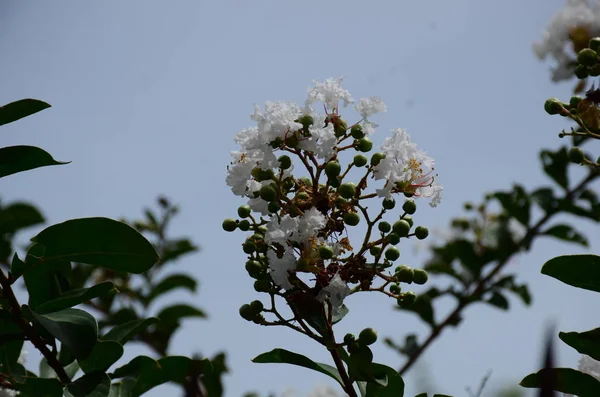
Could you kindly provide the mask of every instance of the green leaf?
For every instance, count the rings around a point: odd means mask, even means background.
[[[54,370],[47,362],[46,358],[42,356],[39,366],[39,373],[41,378],[59,378]],[[73,378],[77,373],[79,371],[80,367],[76,360],[63,367],[69,379],[73,379]]]
[[[133,389],[135,385],[135,379],[128,378],[121,381],[122,382],[113,383],[110,388],[110,392],[108,397],[133,397]]]
[[[29,296],[29,305],[33,309],[46,302],[57,298],[61,296],[65,290],[69,289],[68,279],[71,269],[71,262],[63,260],[51,260],[39,265],[35,265],[44,252],[44,247],[38,244],[35,244],[29,248],[25,261],[25,268],[23,276]]]
[[[505,296],[500,293],[496,292],[494,292],[491,297],[486,302],[494,306],[503,310],[508,310],[509,306],[509,302]]]
[[[600,292],[600,256],[584,254],[582,255],[567,255],[556,257],[546,262],[542,268],[541,273],[557,279],[569,285],[597,292]]]
[[[2,368],[2,372],[10,374],[20,372],[18,366],[18,359],[20,355],[24,341],[24,336],[19,326],[11,319],[4,316],[0,316],[0,368]]]
[[[173,274],[168,276],[159,282],[152,289],[148,297],[148,302],[150,302],[159,296],[168,292],[174,289],[181,288],[187,289],[192,292],[195,292],[197,285],[197,281],[194,279],[184,274]]]
[[[600,361],[600,328],[596,328],[592,330],[580,333],[576,332],[560,332],[559,337],[561,340],[582,354],[585,354],[593,358],[598,361]]]
[[[0,107],[0,125],[8,124],[34,114],[52,106],[40,100],[27,98],[12,102]]]
[[[557,391],[582,397],[595,397],[600,396],[600,382],[592,376],[570,368],[553,368],[549,369],[543,369],[533,374],[526,376],[520,383],[521,386],[528,388],[541,388],[544,378],[544,371],[551,371],[550,377],[554,378],[555,386],[555,390]]]
[[[115,341],[98,341],[90,354],[87,358],[79,362],[81,369],[87,374],[88,374],[98,371],[103,372],[107,371],[110,366],[120,359],[123,354],[124,350],[122,345]]]
[[[84,218],[70,220],[46,228],[31,240],[46,247],[43,260],[60,259],[100,266],[116,270],[139,274],[148,270],[158,261],[159,257],[153,245],[134,229],[127,224],[106,218]]]
[[[552,188],[547,187],[543,187],[536,190],[531,193],[531,196],[534,202],[535,202],[546,212],[556,209],[558,204],[554,196],[554,192]]]
[[[67,385],[67,390],[74,397],[108,397],[110,390],[111,381],[107,374],[100,372],[95,372],[93,373],[87,374],[73,382]]]
[[[199,309],[186,304],[177,304],[165,308],[159,312],[157,316],[161,321],[161,323],[167,324],[171,324],[178,323],[182,319],[188,317],[206,317],[205,313]]]
[[[79,360],[83,360],[89,356],[92,351],[97,340],[97,324],[95,318],[85,311],[77,309],[66,309],[61,311],[52,313],[42,314],[33,313],[34,318],[54,337],[67,347],[74,355]]]
[[[136,334],[143,331],[148,327],[160,321],[158,318],[154,317],[143,319],[138,319],[127,322],[123,324],[118,325],[114,327],[101,338],[103,340],[110,340],[118,342],[121,344],[124,344],[132,338]]]
[[[6,233],[13,234],[22,229],[43,223],[45,221],[42,215],[37,208],[29,204],[21,202],[17,202],[5,207],[0,210],[0,234]]]
[[[63,387],[59,380],[55,378],[43,378],[25,377],[26,380],[25,384],[19,386],[19,397],[63,397]]]
[[[560,224],[551,227],[545,231],[540,234],[546,235],[555,237],[559,239],[575,243],[582,245],[586,247],[589,245],[586,237],[576,231],[570,226],[566,224]]]
[[[35,310],[38,314],[42,314],[59,311],[65,309],[75,306],[88,301],[94,298],[107,296],[118,292],[116,288],[112,282],[108,281],[93,286],[89,288],[78,289],[69,291],[57,298],[39,305]]]
[[[197,251],[198,247],[193,244],[192,242],[186,239],[183,239],[172,242],[170,242],[164,247],[162,254],[162,258],[161,265],[171,261],[178,259],[179,257],[189,253]]]
[[[202,378],[202,382],[207,392],[207,395],[213,397],[223,397],[223,383],[222,379],[223,375],[229,371],[225,363],[225,353],[218,353],[207,363]]]
[[[60,165],[67,164],[71,162],[59,162],[53,159],[51,155],[42,149],[34,146],[24,146],[15,146],[0,148],[0,178],[14,174],[45,166]]]
[[[494,195],[501,204],[508,214],[516,219],[525,226],[528,226],[530,215],[530,201],[529,197],[523,188],[519,185],[515,185],[512,192],[496,192]]]
[[[402,310],[412,312],[417,314],[422,320],[428,324],[433,327],[435,326],[434,309],[431,302],[431,298],[425,294],[417,295],[417,298],[411,306],[404,308],[397,306],[394,307],[398,310]]]
[[[374,382],[368,382],[366,389],[366,397],[403,397],[405,385],[402,378],[396,370],[387,366],[381,364],[373,363],[372,366],[375,372],[385,374],[387,377],[387,385],[382,386]]]
[[[569,184],[567,172],[568,160],[567,151],[566,147],[563,147],[555,152],[544,150],[540,152],[540,158],[542,162],[545,173],[553,179],[558,184],[565,189],[567,189]]]
[[[12,277],[16,280],[18,278],[23,274],[26,269],[26,265],[18,256],[16,252],[15,251],[11,264],[11,273]]]
[[[343,387],[343,382],[337,369],[329,365],[312,361],[307,357],[287,350],[276,348],[269,352],[261,354],[253,359],[252,362],[257,363],[285,363],[294,365],[314,370],[315,371],[320,372],[334,379]]]

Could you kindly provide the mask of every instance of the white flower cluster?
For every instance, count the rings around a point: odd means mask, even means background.
[[[573,76],[573,72],[575,55],[573,49],[569,47],[571,43],[571,34],[577,29],[585,29],[590,37],[600,35],[600,0],[568,0],[566,6],[558,12],[549,24],[543,34],[542,40],[534,44],[534,52],[540,59],[544,59],[548,56],[554,57],[556,65],[552,70],[552,80],[557,81],[569,79]]]
[[[267,229],[264,235],[264,242],[270,247],[265,254],[268,260],[271,277],[277,285],[287,290],[292,289],[293,285],[288,278],[289,272],[296,269],[299,257],[307,250],[314,250],[324,246],[329,247],[336,255],[346,249],[334,238],[331,242],[317,234],[328,224],[328,212],[314,208],[303,208],[301,214],[275,213],[260,193],[265,188],[274,183],[273,178],[256,178],[257,172],[270,172],[279,182],[292,178],[293,166],[281,167],[275,152],[285,147],[285,153],[298,155],[311,164],[306,167],[321,166],[337,158],[338,152],[353,146],[340,142],[350,137],[350,127],[346,126],[339,113],[340,101],[344,107],[355,103],[350,93],[342,87],[342,78],[315,82],[308,90],[308,96],[303,106],[288,102],[267,102],[262,110],[256,105],[251,117],[257,125],[236,133],[235,142],[240,145],[240,150],[232,153],[233,161],[229,167],[225,181],[235,195],[247,198],[250,209],[268,218],[262,223]],[[386,157],[370,171],[376,180],[384,180],[385,186],[377,191],[379,197],[389,197],[393,193],[407,191],[418,197],[431,197],[430,206],[436,206],[441,200],[442,189],[431,175],[434,164],[433,160],[417,148],[404,130],[396,129],[391,138],[386,139],[381,148]],[[359,100],[354,107],[361,117],[358,123],[366,136],[372,134],[378,126],[369,119],[374,114],[387,111],[386,106],[380,98],[370,97]],[[349,293],[348,285],[337,275],[333,275],[327,286],[322,289],[318,298],[323,301],[328,297],[334,307],[339,306]],[[318,102],[323,104],[324,114],[318,112],[311,106]],[[342,133],[335,129],[343,124]],[[284,249],[273,250],[273,244]],[[291,139],[295,140],[291,147],[287,144]],[[312,182],[319,178],[319,171]]]

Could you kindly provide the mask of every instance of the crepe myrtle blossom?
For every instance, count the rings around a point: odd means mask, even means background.
[[[590,38],[600,35],[600,0],[568,0],[564,8],[557,13],[546,28],[540,41],[536,42],[533,46],[534,53],[542,60],[548,57],[554,58],[556,66],[552,68],[552,81],[558,81],[569,79],[573,76],[573,72],[575,65],[575,55],[586,46]]]

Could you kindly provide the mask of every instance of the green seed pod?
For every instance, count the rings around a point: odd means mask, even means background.
[[[547,113],[551,115],[559,114],[564,108],[561,102],[556,98],[551,98],[545,101],[544,108]]]
[[[247,205],[243,205],[238,208],[237,212],[241,219],[242,218],[246,218],[250,216],[251,212],[252,212],[250,207]]]
[[[376,256],[380,255],[380,254],[382,250],[380,246],[372,246],[369,250],[369,251],[371,255],[376,257]]]
[[[326,259],[324,260],[330,259],[333,257],[334,253],[333,249],[331,247],[327,246],[320,246],[318,250],[320,259]]]
[[[365,328],[360,332],[358,340],[361,344],[366,346],[371,345],[377,341],[377,332],[372,328]]]
[[[386,249],[385,254],[386,259],[393,261],[398,259],[400,255],[400,251],[395,247],[388,247],[390,248]]]
[[[413,269],[405,265],[402,265],[397,268],[396,274],[395,272],[395,277],[398,281],[399,282],[404,282],[409,284],[412,283],[413,279],[414,273]]]
[[[406,220],[402,219],[394,223],[393,228],[394,233],[398,234],[400,237],[404,237],[408,236],[410,229],[410,225]]]
[[[417,284],[421,285],[426,283],[428,279],[428,275],[426,271],[422,269],[413,269],[413,282]]]
[[[414,200],[408,200],[403,204],[402,208],[405,212],[411,215],[415,213],[416,211],[416,204]]]
[[[340,163],[336,160],[337,161],[331,161],[326,164],[325,169],[325,174],[330,178],[334,178],[341,174],[341,167]]]
[[[331,187],[336,188],[340,186],[341,181],[337,176],[332,178],[328,178],[328,183]]]
[[[250,303],[250,307],[252,311],[256,314],[260,314],[263,311],[264,307],[263,303],[262,302],[258,300],[255,300]]]
[[[243,252],[247,254],[251,254],[255,252],[257,247],[255,243],[252,241],[248,241],[244,243],[242,247],[243,248]]]
[[[379,232],[380,231],[384,233],[387,233],[391,231],[391,226],[388,222],[384,221],[381,221],[378,225]]]
[[[390,210],[394,208],[395,206],[395,199],[393,198],[387,198],[382,201],[382,207],[387,210]]]
[[[572,97],[571,98],[569,104],[571,108],[575,108],[576,109],[579,104],[583,99],[581,96],[574,96]]]
[[[277,193],[275,189],[269,185],[260,188],[259,192],[259,196],[264,200],[268,202],[270,202],[276,199],[277,197]]]
[[[422,240],[428,237],[429,233],[428,229],[426,227],[422,226],[418,226],[415,230],[415,237],[416,235],[417,239]]]
[[[574,72],[575,76],[579,79],[584,79],[588,77],[589,75],[589,68],[583,65],[577,65],[575,68]]]
[[[338,194],[342,197],[346,199],[349,199],[353,197],[356,193],[356,186],[354,183],[348,182],[349,183],[344,183],[339,186],[337,190]]]
[[[247,231],[249,230],[251,225],[249,221],[246,219],[244,219],[239,222],[238,226],[241,231]]]
[[[397,234],[392,232],[386,236],[386,240],[391,244],[393,245],[397,245],[400,241],[400,236]]]
[[[398,298],[397,302],[400,307],[405,308],[410,307],[416,300],[416,295],[413,291],[409,291],[405,293],[404,293],[400,296]]]
[[[351,128],[351,136],[356,139],[360,139],[364,137],[365,135],[361,125],[359,124],[355,125]]]
[[[257,278],[261,275],[262,271],[262,266],[259,261],[253,260],[248,260],[245,265],[245,268],[249,275],[253,278]]]
[[[409,223],[409,224],[411,228],[414,224],[413,218],[410,216],[406,215],[403,217],[399,219],[402,219]]]
[[[353,162],[356,167],[362,167],[366,165],[368,161],[367,157],[361,154],[358,154],[354,156]]]
[[[381,161],[382,160],[386,158],[386,157],[385,153],[377,152],[379,153],[374,153],[371,158],[370,164],[373,166],[377,166]]]
[[[237,226],[237,224],[236,220],[230,218],[223,220],[222,227],[223,229],[228,232],[232,232],[236,230]]]
[[[340,119],[338,119],[334,124],[334,133],[336,137],[340,137],[344,135],[346,133],[347,129],[347,124],[344,120]]]
[[[278,160],[281,169],[285,170],[290,168],[292,164],[292,161],[290,157],[286,155],[283,155],[278,158]]]
[[[356,149],[359,151],[364,152],[368,152],[372,149],[373,145],[373,143],[370,139],[365,137],[355,141]]]
[[[343,338],[345,344],[348,345],[353,344],[351,343],[355,342],[355,337],[353,334],[349,333],[348,333],[344,336],[344,340]]]
[[[568,160],[574,163],[579,164],[583,163],[585,156],[582,150],[578,147],[572,147],[568,152]]]
[[[348,212],[344,214],[343,219],[344,223],[345,223],[350,226],[354,226],[358,225],[360,221],[360,217],[358,213],[354,212]]]
[[[249,304],[245,304],[241,306],[239,310],[239,315],[240,313],[241,317],[248,321],[252,321],[255,316],[255,314]]]
[[[270,213],[277,213],[280,209],[281,208],[278,202],[277,201],[273,201],[269,203],[267,209],[269,212]]]
[[[578,53],[577,58],[578,63],[586,66],[591,67],[597,64],[598,62],[598,55],[595,51],[590,48],[585,48]]]
[[[262,279],[254,282],[254,287],[255,291],[260,292],[269,292],[271,289],[271,284],[268,280],[264,279]]]
[[[401,291],[401,289],[399,285],[397,284],[391,284],[389,288],[389,290],[392,294],[396,294],[396,295],[400,293]]]

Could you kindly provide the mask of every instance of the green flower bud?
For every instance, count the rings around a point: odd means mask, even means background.
[[[302,115],[298,120],[297,122],[303,125],[303,127],[307,128],[314,124],[314,120],[312,116],[310,115]]]
[[[260,280],[258,280],[254,282],[254,287],[255,291],[260,292],[269,292],[271,289],[271,284],[268,280],[264,279]]]
[[[552,115],[559,114],[564,108],[561,102],[556,98],[550,98],[545,102],[544,107],[545,110],[548,114]]]
[[[403,193],[406,198],[410,198],[414,196],[414,193],[412,192],[403,192]]]
[[[270,202],[276,199],[277,197],[277,193],[275,189],[269,185],[268,185],[261,187],[259,191],[259,196],[264,200],[268,202]]]
[[[253,278],[258,278],[262,272],[262,266],[259,261],[253,260],[248,260],[245,265],[245,268],[249,275]]]
[[[389,247],[385,252],[385,256],[387,260],[393,261],[398,259],[400,255],[400,251],[395,247]]]
[[[348,182],[350,183],[344,183],[339,186],[337,190],[338,194],[342,197],[346,199],[351,199],[349,198],[355,197],[354,196],[356,192],[356,186],[354,183]]]
[[[358,154],[354,156],[353,162],[356,167],[362,167],[366,165],[368,161],[367,157],[361,154]]]
[[[394,223],[393,228],[394,233],[398,234],[401,238],[402,237],[408,236],[410,229],[410,225],[406,220],[402,219]]]
[[[373,143],[370,139],[365,137],[355,141],[356,149],[359,151],[364,152],[368,152],[372,149],[373,145]]]
[[[391,228],[391,226],[388,222],[384,221],[383,221],[378,224],[378,228],[381,232],[386,233],[390,232]]]
[[[351,354],[356,357],[358,358],[362,365],[363,364],[368,364],[372,363],[373,359],[373,354],[371,350],[368,346],[361,344],[359,344],[359,346],[355,348]]]
[[[595,37],[591,39],[590,40],[588,46],[588,47],[594,51],[598,52],[598,51],[600,48],[600,37]]]
[[[575,68],[574,72],[575,76],[579,79],[584,79],[588,77],[589,75],[589,68],[583,65],[577,65]]]
[[[386,158],[386,156],[384,153],[378,152],[379,153],[374,153],[371,158],[370,164],[373,166],[374,166],[378,165],[381,161],[382,160]]]
[[[334,178],[341,174],[341,166],[339,162],[337,161],[331,161],[326,164],[325,169],[325,174],[330,178]]]
[[[295,149],[299,143],[299,140],[296,134],[291,134],[287,136],[284,141],[287,146],[293,149]]]
[[[286,155],[283,155],[278,158],[278,160],[281,169],[285,170],[290,168],[292,164],[292,161],[290,157]]]
[[[571,107],[576,109],[579,104],[583,99],[581,96],[572,96],[569,103],[570,107]]]
[[[428,279],[428,275],[426,271],[422,269],[413,269],[413,282],[417,284],[421,285],[426,283]]]
[[[400,307],[405,308],[410,307],[416,300],[416,295],[413,291],[409,291],[405,293],[404,293],[400,296],[398,298],[397,302]]]
[[[255,300],[250,303],[250,307],[252,311],[256,314],[258,314],[262,312],[264,308],[264,306],[262,302],[258,300]]]
[[[337,176],[332,178],[328,178],[328,183],[331,187],[336,188],[340,186],[341,181]]]
[[[294,187],[295,183],[293,179],[294,178],[289,177],[285,179],[284,178],[282,186],[285,191],[289,191],[290,190]]]
[[[391,244],[393,245],[397,245],[400,241],[400,236],[397,234],[392,232],[386,236],[386,240]]]
[[[416,204],[414,200],[408,200],[403,204],[402,208],[405,212],[411,215],[415,213],[416,211]]]
[[[413,269],[405,265],[402,265],[397,268],[396,274],[395,272],[395,277],[398,281],[399,282],[412,283],[413,279],[414,273]]]
[[[389,288],[389,290],[392,294],[396,294],[396,295],[400,293],[401,291],[401,289],[399,285],[397,284],[391,284]]]
[[[310,197],[309,193],[305,192],[306,191],[301,191],[296,194],[296,197],[298,200],[305,201],[310,199]]]
[[[239,315],[240,313],[241,317],[248,321],[252,321],[255,316],[255,314],[249,304],[245,304],[241,306],[239,310]]]
[[[280,210],[280,206],[278,202],[277,201],[273,201],[269,203],[267,209],[270,213],[276,213]]]
[[[320,246],[318,250],[320,259],[326,259],[324,260],[330,259],[333,257],[334,253],[333,249],[331,247],[327,246]]]
[[[242,247],[243,248],[243,252],[247,254],[251,254],[255,252],[257,247],[256,248],[256,244],[252,241],[248,240],[250,241],[245,242]]]
[[[572,147],[568,152],[568,160],[574,163],[579,164],[583,163],[585,156],[582,150],[578,147]]]
[[[358,225],[360,221],[360,217],[358,213],[354,212],[348,212],[344,214],[343,219],[344,223],[345,223],[350,226],[354,226]]]
[[[598,55],[595,51],[590,48],[585,48],[578,53],[577,58],[578,63],[586,66],[591,67],[597,64],[598,62]]]
[[[380,255],[380,254],[382,250],[380,246],[372,246],[369,250],[369,251],[372,256],[376,256]]]
[[[255,231],[256,231],[256,232],[264,235],[268,230],[266,226],[264,225],[259,226]]]
[[[242,218],[246,218],[250,216],[251,212],[251,208],[247,205],[243,205],[238,208],[237,212],[241,219]]]
[[[406,215],[399,219],[402,219],[409,223],[410,226],[412,227],[414,224],[413,218],[410,216]]]
[[[300,177],[302,178],[298,178],[298,182],[299,182],[304,185],[308,186],[312,186],[312,180],[310,178],[306,177]]]
[[[393,198],[387,198],[383,200],[382,205],[384,209],[389,210],[393,209],[395,206],[395,199]]]
[[[236,230],[237,226],[237,224],[236,220],[230,218],[223,220],[222,227],[223,229],[228,232],[232,232]]]
[[[251,225],[249,221],[246,219],[244,219],[239,222],[238,226],[241,231],[247,231],[249,230]]]
[[[268,245],[263,242],[259,243],[261,244],[257,244],[256,250],[257,252],[265,254],[268,251],[269,247]]]
[[[429,232],[427,228],[423,226],[418,226],[415,230],[415,236],[420,240],[426,239],[429,233]]]
[[[360,332],[358,340],[361,344],[366,346],[371,345],[377,341],[377,333],[374,329],[370,328],[365,328]]]
[[[344,340],[343,338],[345,344],[348,345],[352,344],[355,340],[355,336],[353,334],[349,333],[348,333],[344,336]]]
[[[361,125],[359,124],[355,125],[351,128],[351,136],[356,139],[360,139],[364,137],[365,135]]]
[[[342,136],[346,133],[347,129],[347,123],[343,120],[338,118],[338,119],[334,124],[334,133],[336,137],[340,137]]]

